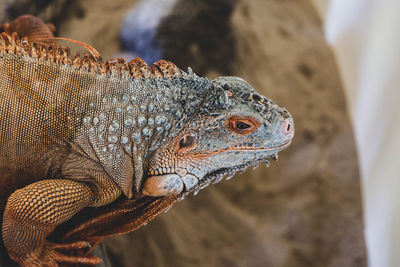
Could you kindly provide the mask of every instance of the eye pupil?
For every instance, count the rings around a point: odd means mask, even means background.
[[[236,128],[240,130],[244,130],[249,128],[252,127],[248,124],[241,121],[236,121],[235,124]]]
[[[195,139],[194,135],[190,134],[185,134],[187,135],[184,135],[181,139],[179,143],[179,147],[181,148],[185,148],[190,147],[194,144]]]
[[[260,124],[255,118],[248,116],[238,117],[240,116],[232,116],[227,119],[227,122],[226,126],[228,130],[236,134],[243,135],[245,135],[253,133],[260,125]]]

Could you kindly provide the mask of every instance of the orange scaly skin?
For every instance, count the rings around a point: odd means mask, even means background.
[[[113,59],[103,63],[93,48],[89,49],[94,57],[87,55],[70,58],[68,49],[56,47],[45,24],[30,16],[25,16],[4,27],[5,31],[0,36],[0,211],[3,215],[2,228],[2,240],[10,258],[22,266],[63,266],[71,264],[95,265],[102,260],[89,254],[105,237],[132,231],[140,227],[168,208],[178,199],[182,199],[189,193],[198,191],[213,182],[219,182],[224,175],[230,175],[253,164],[276,156],[278,152],[289,145],[293,135],[293,122],[289,113],[266,98],[257,94],[245,81],[234,77],[222,77],[213,81],[180,70],[172,63],[161,60],[149,67],[139,58],[127,63],[122,59]],[[26,29],[26,25],[39,25],[20,33],[12,33],[10,29]]]

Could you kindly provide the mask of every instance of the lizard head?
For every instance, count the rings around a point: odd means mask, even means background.
[[[182,128],[171,141],[163,145],[158,149],[150,160],[148,175],[143,184],[142,193],[151,196],[180,195],[185,196],[191,192],[196,192],[212,183],[218,182],[225,176],[231,177],[238,171],[242,171],[251,165],[256,165],[262,161],[269,165],[268,158],[277,159],[277,153],[289,145],[294,134],[294,126],[292,116],[283,108],[279,107],[269,99],[260,95],[245,81],[236,77],[220,77],[212,82],[212,90],[206,99],[199,107],[193,116],[184,124]]]

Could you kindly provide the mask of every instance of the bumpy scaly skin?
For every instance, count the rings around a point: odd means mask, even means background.
[[[277,155],[278,151],[288,146],[293,136],[293,122],[288,112],[254,91],[243,79],[232,77],[222,77],[213,81],[199,77],[190,70],[186,74],[170,62],[160,61],[150,67],[138,58],[128,63],[120,59],[99,63],[87,55],[71,60],[66,49],[44,46],[3,33],[0,37],[0,158],[1,204],[4,211],[2,229],[3,241],[11,258],[23,266],[55,266],[60,263],[95,264],[101,260],[92,256],[70,256],[67,251],[78,251],[101,241],[105,236],[136,229],[173,204],[175,200],[221,180],[224,175],[232,175],[237,171]],[[57,240],[73,240],[66,243],[49,242],[48,237],[62,223],[73,221],[74,215],[87,207],[94,207],[93,216],[67,233],[61,233]],[[114,202],[118,204],[103,207]]]
[[[181,194],[183,198],[191,192],[196,192],[206,187],[212,182],[217,183],[226,175],[231,178],[237,171],[242,171],[251,165],[256,166],[261,160],[269,166],[269,158],[276,159],[278,152],[289,145],[294,134],[293,121],[289,113],[284,109],[279,107],[270,100],[260,95],[245,81],[236,77],[222,77],[213,81],[213,85],[223,88],[225,95],[221,95],[217,98],[213,97],[200,106],[196,113],[185,126],[182,132],[191,134],[197,138],[196,145],[190,149],[176,149],[180,136],[171,142],[165,143],[150,160],[150,176],[146,181],[144,187],[145,194],[155,196],[168,195],[172,193]],[[231,125],[239,121],[253,125],[253,129],[246,129],[242,132],[232,129]],[[213,104],[214,98],[218,104]]]
[[[95,197],[89,187],[81,183],[68,180],[55,179],[53,180],[45,180],[32,184],[14,192],[10,197],[4,214],[3,231],[3,237],[5,245],[9,248],[10,256],[17,261],[22,258],[25,260],[19,261],[22,266],[41,266],[43,261],[47,266],[53,266],[57,263],[57,259],[61,262],[68,262],[67,257],[63,260],[61,255],[51,249],[53,245],[46,241],[47,234],[52,232],[59,223],[69,219],[78,211],[94,202]],[[74,260],[81,263],[99,263],[99,260],[95,258],[78,258]],[[38,254],[43,257],[37,257]]]

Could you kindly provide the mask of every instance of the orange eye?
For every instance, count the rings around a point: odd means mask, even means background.
[[[184,133],[186,134],[182,135],[178,143],[178,149],[188,149],[192,148],[195,144],[196,139],[196,135],[193,133]]]
[[[228,118],[227,123],[228,129],[233,132],[239,134],[245,135],[253,132],[257,129],[260,124],[260,123],[253,118],[251,117],[241,117],[233,116]]]

